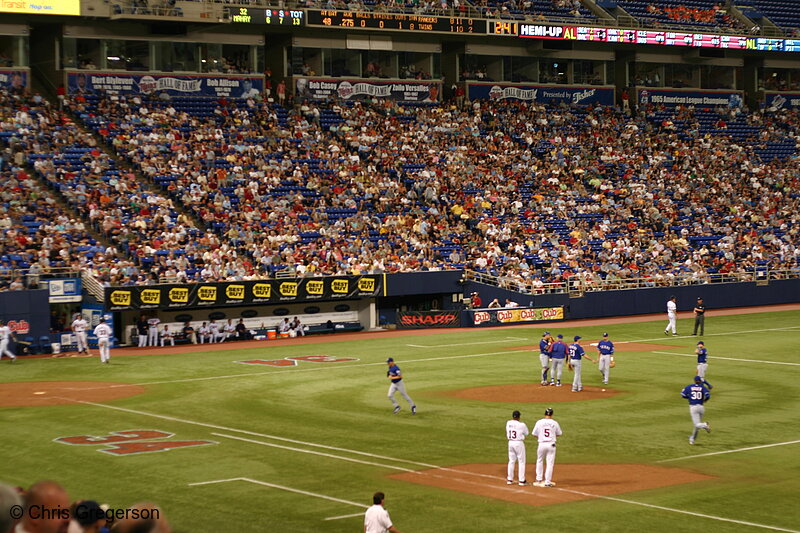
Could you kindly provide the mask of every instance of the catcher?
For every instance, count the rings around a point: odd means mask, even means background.
[[[610,368],[615,367],[614,356],[613,358],[614,350],[614,345],[611,340],[610,342],[608,333],[604,333],[602,338],[597,345],[597,349],[599,353],[599,370],[601,374],[603,384],[608,384],[609,378]]]

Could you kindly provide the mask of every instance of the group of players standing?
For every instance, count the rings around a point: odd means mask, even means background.
[[[573,343],[568,345],[563,340],[563,335],[559,334],[554,340],[549,331],[545,331],[539,343],[540,360],[542,368],[541,386],[561,386],[561,380],[565,363],[573,373],[572,392],[579,392],[583,391],[582,376],[582,359],[585,358],[592,362],[597,362],[602,378],[603,384],[608,384],[610,369],[613,365],[614,344],[608,337],[608,333],[604,333],[597,346],[598,354],[598,361],[591,359],[586,353],[580,342],[581,337],[576,335],[573,339]]]

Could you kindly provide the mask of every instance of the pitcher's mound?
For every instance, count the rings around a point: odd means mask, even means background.
[[[506,484],[506,465],[490,464],[472,464],[390,475],[391,478],[508,501],[535,506],[539,506],[583,500],[712,479],[713,477],[681,469],[658,466],[635,464],[556,464],[554,474],[555,487],[547,488]],[[527,467],[527,481],[532,484],[535,480],[535,464]]]
[[[0,407],[13,407],[36,406],[69,404],[78,401],[90,401],[99,402],[123,398],[143,393],[145,390],[144,386],[110,382],[78,381],[44,381],[40,382],[28,382],[0,383]]]
[[[620,393],[608,387],[603,388],[594,386],[586,387],[580,392],[571,393],[571,383],[564,383],[561,387],[553,386],[542,386],[538,384],[517,384],[479,387],[447,391],[445,395],[458,398],[491,402],[516,403],[553,403],[607,399]]]

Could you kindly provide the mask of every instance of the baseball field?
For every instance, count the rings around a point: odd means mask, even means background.
[[[402,532],[489,531],[628,531],[671,532],[699,528],[717,532],[800,531],[800,356],[800,309],[725,315],[710,311],[704,338],[710,355],[707,378],[714,388],[705,413],[713,432],[701,432],[694,447],[687,442],[692,428],[687,403],[679,394],[696,373],[691,318],[680,318],[677,337],[664,336],[665,317],[560,323],[521,327],[362,334],[161,349],[113,349],[111,364],[102,365],[97,358],[35,358],[0,364],[0,406],[2,465],[0,480],[23,487],[43,478],[61,481],[73,499],[95,499],[118,509],[143,500],[159,503],[176,532],[361,532],[364,512],[376,490],[386,492],[386,505],[397,528]],[[531,428],[549,406],[564,432],[558,443],[553,489],[505,484],[507,445],[503,427],[515,408]],[[606,330],[618,348],[609,386],[602,386],[595,364],[584,363],[584,393],[570,393],[571,374],[565,370],[563,387],[540,387],[538,355],[532,350],[545,329],[569,339],[578,334],[592,359],[597,357],[592,347]],[[413,416],[406,401],[397,415],[387,398],[386,357],[396,358],[419,413]],[[528,440],[528,481],[534,481],[536,443]]]

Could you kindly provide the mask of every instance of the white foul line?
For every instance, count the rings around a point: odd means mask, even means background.
[[[341,515],[342,516],[328,517],[323,520],[328,521],[342,519],[357,517],[359,517],[363,516],[363,513],[355,513],[357,514]]]
[[[719,455],[766,448],[800,443],[800,440],[796,440],[790,441],[742,448],[701,454],[668,459],[657,461],[657,463],[662,463],[702,457]]]
[[[783,362],[775,361],[751,360],[753,359],[736,358],[716,356],[708,356],[708,359],[727,360],[731,361],[746,362],[781,365],[800,366],[800,363]],[[650,353],[669,355],[688,357],[697,357],[693,354],[684,354],[671,352],[653,351]]]
[[[800,533],[800,531],[757,523],[726,518],[717,516],[677,509],[619,498],[601,495],[596,495],[589,493],[567,489],[558,489],[566,492],[618,502],[636,505],[660,510],[715,520],[777,531],[789,533]]]
[[[507,337],[501,340],[487,341],[464,343],[449,344],[431,345],[426,345],[406,344],[406,346],[421,348],[436,348],[447,347],[468,346],[484,344],[489,344],[502,343],[510,341],[524,341],[528,340],[527,338],[517,337]]]
[[[382,467],[405,472],[415,472],[412,469],[357,459],[337,455],[316,451],[271,443],[240,437],[218,433],[212,433],[212,435],[241,441],[259,445],[271,447],[320,456],[347,461],[365,465]]]
[[[407,463],[430,468],[439,468],[448,471],[488,478],[499,482],[500,478],[485,474],[476,473],[408,460],[388,457],[352,450],[274,436],[264,435],[249,431],[230,428],[183,419],[92,402],[64,398],[77,403],[112,409],[121,411],[194,425],[220,429],[296,443],[314,447],[329,449],[394,461]],[[555,489],[587,496],[636,505],[672,512],[755,527],[790,533],[800,533],[798,531],[749,522],[742,521],[665,507],[629,500],[571,490],[557,487]],[[258,444],[315,454],[343,460],[410,472],[414,471],[401,467],[365,461],[301,449],[288,447],[225,435],[218,435]],[[244,479],[250,482],[269,486],[273,485],[246,478],[232,478],[236,479]],[[287,490],[305,493],[284,487],[278,487]]]
[[[336,502],[367,509],[369,506],[362,504],[332,497],[321,494],[288,487],[243,477],[227,479],[207,481],[205,482],[190,483],[189,486],[197,486],[238,481],[243,481],[268,487],[295,493]],[[360,516],[361,512],[357,515],[348,515],[351,516]],[[334,517],[337,518],[345,518],[343,517]]]

